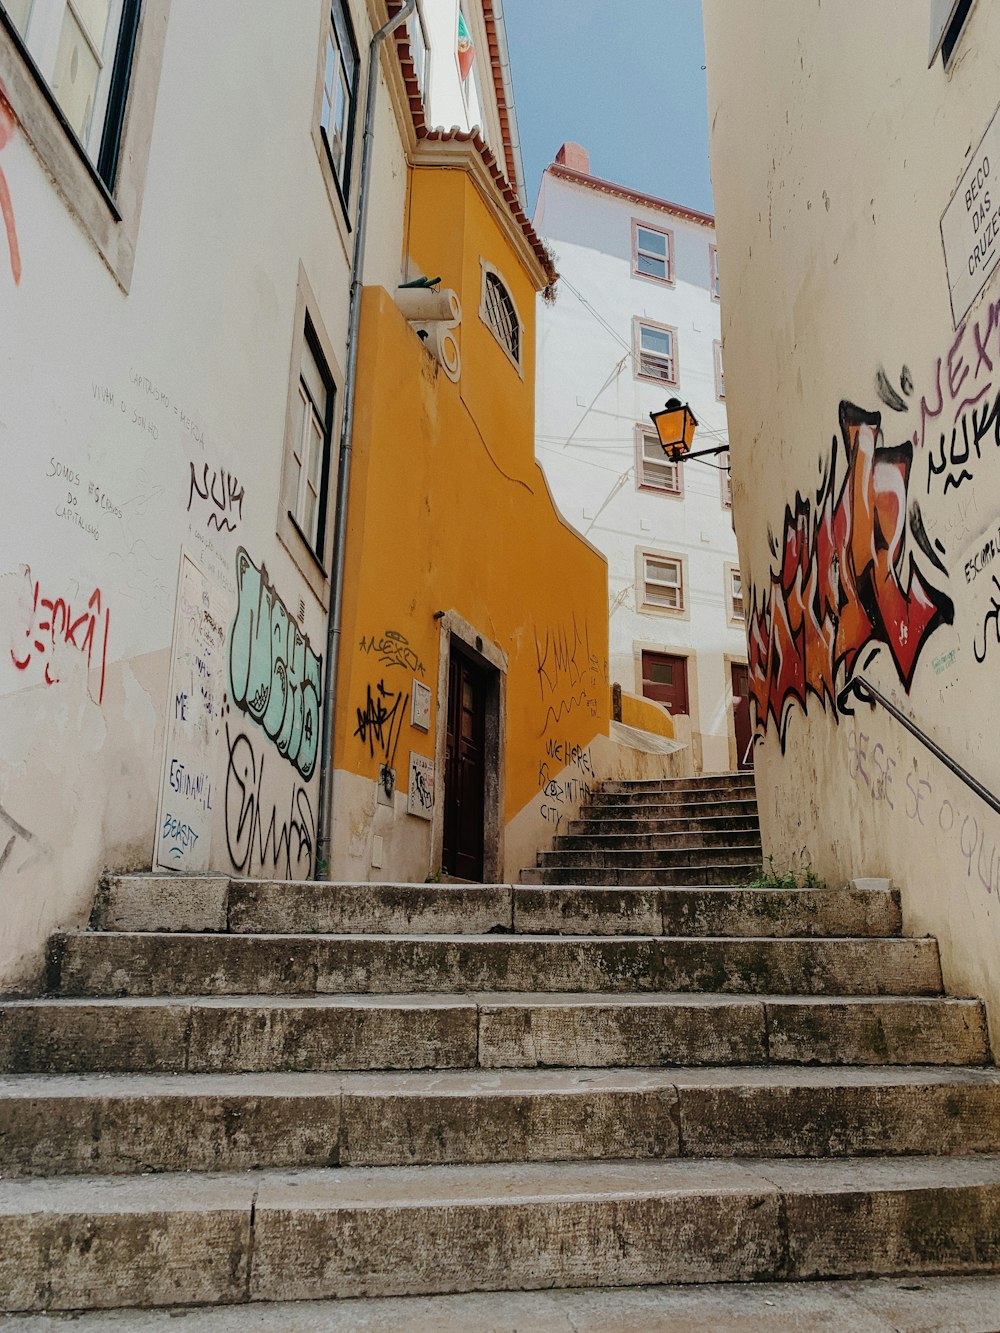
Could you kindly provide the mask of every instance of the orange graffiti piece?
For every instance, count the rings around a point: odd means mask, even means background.
[[[21,276],[21,261],[12,202],[5,174],[0,167],[0,214],[3,218],[9,250],[11,270],[15,285],[19,284]],[[0,151],[9,143],[15,132],[17,121],[12,107],[1,84],[0,87]]]
[[[822,708],[834,707],[838,688],[849,680],[861,652],[872,643],[887,647],[900,681],[908,692],[923,644],[939,625],[953,622],[954,610],[950,597],[926,582],[905,548],[908,485],[913,453],[911,441],[891,448],[883,444],[880,415],[843,402],[840,407],[840,429],[847,465],[843,483],[837,488],[837,442],[835,438],[829,473],[816,498],[816,519],[811,501],[796,493],[793,509],[786,507],[780,568],[772,571],[767,596],[754,597],[748,628],[749,685],[758,729],[764,734],[773,718],[784,750],[788,719],[796,702],[805,712],[809,693],[817,697]]]

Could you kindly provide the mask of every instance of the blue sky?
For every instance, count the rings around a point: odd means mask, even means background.
[[[519,0],[503,0],[528,203],[533,208],[541,174],[565,140],[577,141],[590,151],[592,174],[711,213],[713,207],[709,172],[706,80],[700,0]]]

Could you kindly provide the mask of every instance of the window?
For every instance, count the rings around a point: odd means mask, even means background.
[[[932,0],[931,13],[930,46],[928,67],[933,65],[939,51],[941,52],[943,63],[947,66],[973,5],[974,0]]]
[[[407,32],[410,56],[413,66],[421,99],[426,107],[430,65],[430,53],[422,9],[422,4],[419,2],[407,21]]]
[[[510,293],[498,271],[485,261],[481,261],[482,275],[481,300],[479,311],[480,317],[490,330],[514,366],[521,372],[522,323]]]
[[[714,351],[716,397],[721,401],[725,401],[725,389],[722,345],[720,341],[716,340],[713,345]]]
[[[673,233],[653,227],[633,219],[632,224],[633,249],[632,258],[633,274],[669,283],[673,282]]]
[[[640,378],[676,386],[677,382],[676,365],[676,329],[642,320],[636,319],[634,324],[633,355],[635,374]]]
[[[741,573],[739,569],[731,566],[727,566],[727,604],[729,621],[745,623],[745,613]]]
[[[332,0],[327,36],[320,124],[324,142],[342,200],[346,201],[349,191],[358,71],[358,55],[344,0]]]
[[[657,610],[680,611],[684,610],[683,569],[681,560],[661,554],[644,552],[642,556],[643,578],[643,605]]]
[[[139,19],[140,0],[8,0],[2,0],[8,20],[20,38],[36,72],[58,106],[78,146],[109,192],[115,189],[125,110]]]
[[[732,508],[732,487],[730,469],[730,454],[728,450],[720,455],[720,472],[722,499],[722,503],[725,508]]]
[[[291,448],[293,468],[291,516],[315,556],[322,561],[324,528],[331,443],[334,390],[332,380],[320,353],[314,329],[307,316],[301,360]]]
[[[687,679],[687,661],[685,657],[643,650],[641,655],[642,683],[643,696],[664,704],[671,715],[687,715],[689,711]]]
[[[713,299],[717,301],[720,300],[720,281],[719,274],[718,253],[717,248],[714,244],[710,244],[709,248],[710,268],[710,292]]]
[[[681,463],[667,460],[656,432],[639,425],[636,429],[636,474],[637,484],[640,488],[658,491],[677,496],[682,495]]]

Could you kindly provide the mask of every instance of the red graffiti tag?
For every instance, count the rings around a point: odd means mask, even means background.
[[[786,507],[780,568],[772,570],[769,591],[754,598],[747,629],[750,685],[759,730],[764,733],[773,717],[783,749],[789,717],[795,702],[805,711],[810,692],[824,709],[835,704],[837,688],[849,679],[861,651],[870,644],[883,644],[888,650],[900,680],[907,692],[923,645],[937,626],[954,621],[953,603],[943,592],[927,583],[906,548],[907,495],[913,452],[911,441],[891,448],[883,444],[880,415],[843,402],[840,407],[840,427],[847,464],[842,483],[837,480],[838,446],[835,438],[828,476],[816,497],[815,517],[812,501],[796,494],[793,509]]]
[[[0,167],[0,215],[2,215],[7,238],[11,270],[15,285],[19,284],[21,275],[21,263],[12,202],[5,174]],[[17,121],[12,107],[6,95],[5,89],[0,84],[0,151],[8,144],[15,132]]]
[[[42,596],[39,580],[32,580],[30,567],[24,566],[31,606],[31,619],[25,634],[28,645],[23,657],[12,647],[9,652],[16,670],[26,671],[35,657],[44,662],[44,680],[47,686],[59,683],[59,677],[53,674],[54,655],[59,647],[69,646],[86,655],[88,669],[101,670],[97,702],[102,703],[105,682],[107,646],[110,623],[110,610],[103,606],[102,592],[97,587],[91,594],[82,613],[74,615],[69,600]]]

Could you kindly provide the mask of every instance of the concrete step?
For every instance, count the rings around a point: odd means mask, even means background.
[[[663,850],[629,850],[606,846],[604,840],[599,840],[595,849],[577,851],[561,848],[536,854],[540,867],[571,867],[577,865],[588,868],[675,868],[711,865],[721,860],[731,865],[742,864],[759,868],[762,862],[759,838],[756,843],[750,842],[723,846],[707,845],[691,845],[685,840],[674,846]]]
[[[983,1008],[978,1001],[946,998],[870,997],[727,996],[708,992],[623,994],[513,992],[444,995],[270,997],[252,996],[96,1000],[66,999],[11,1001],[0,1006],[0,1071],[15,1075],[95,1073],[244,1073],[495,1068],[740,1065],[774,1062],[832,1065],[977,1065],[989,1059]]]
[[[0,1077],[0,1174],[6,1177],[192,1171],[234,1171],[283,1167],[432,1165],[506,1162],[651,1159],[683,1157],[816,1157],[923,1154],[969,1155],[1000,1152],[1000,1073],[994,1070],[860,1069],[795,1069],[777,1067],[666,1072],[635,1069],[461,1071],[450,1073]]]
[[[986,1272],[1000,1265],[1000,1157],[870,1158],[862,1160],[722,1160],[326,1169],[213,1175],[165,1174],[125,1178],[89,1176],[0,1182],[0,1283],[9,1311],[279,1301],[440,1293],[460,1285],[465,1291],[648,1284]]]
[[[741,803],[747,801],[756,803],[756,792],[754,786],[688,786],[654,782],[647,784],[617,783],[604,784],[590,794],[588,802],[597,805],[638,805],[661,804],[666,805],[687,804],[704,807],[719,804]]]
[[[627,794],[635,792],[695,793],[723,791],[756,792],[753,772],[740,772],[724,774],[710,774],[680,778],[652,779],[612,780],[602,782],[598,789],[601,793],[614,794]]]
[[[145,1310],[131,1309],[73,1315],[72,1328],[85,1333],[177,1333],[179,1318],[185,1333],[597,1333],[817,1333],[996,1333],[1000,1294],[1000,1276],[932,1277],[858,1280],[669,1285],[652,1287],[568,1289],[483,1293],[286,1303],[261,1302],[233,1306]],[[0,1319],[2,1333],[66,1333],[66,1319],[41,1313]]]
[[[583,935],[633,934],[679,936],[762,937],[837,935],[864,936],[898,935],[901,925],[899,894],[886,888],[799,889],[699,888],[562,887],[564,886],[519,886],[514,893],[516,927],[519,931]]]
[[[887,890],[849,889],[830,890],[579,888],[486,885],[454,891],[447,886],[343,884],[289,882],[233,883],[213,914],[197,909],[197,893],[188,890],[182,897],[153,890],[142,894],[132,882],[117,881],[126,887],[121,898],[113,885],[98,916],[103,930],[153,932],[436,934],[444,933],[744,935],[886,935],[900,932],[899,897]],[[219,880],[205,879],[209,892],[217,898]],[[135,877],[140,884],[156,877]]]
[[[539,989],[559,991],[711,990],[731,993],[934,994],[942,989],[937,943],[933,938],[870,938],[759,939],[496,935],[491,936],[251,935],[89,932],[55,935],[50,958],[50,991],[69,996],[191,994],[340,994]]]
[[[695,848],[710,849],[715,852],[735,847],[753,847],[759,861],[761,841],[758,828],[738,828],[734,829],[699,830],[683,829],[618,833],[600,831],[583,834],[557,835],[552,842],[551,855],[557,855],[565,852],[604,851],[611,853],[643,851],[670,855]]]
[[[581,810],[581,816],[588,819],[625,818],[646,818],[650,819],[724,817],[729,816],[758,816],[757,800],[736,799],[719,801],[676,800],[669,801],[658,795],[650,794],[648,799],[633,799],[595,794]]]
[[[519,872],[521,884],[600,887],[659,887],[743,886],[761,870],[761,860],[729,862],[722,850],[716,863],[707,865],[644,867],[631,867],[551,865],[528,867]]]
[[[565,822],[566,836],[673,834],[688,832],[692,833],[735,832],[741,830],[759,833],[759,823],[756,815],[709,815],[701,817],[652,819],[640,817],[618,819],[609,814],[604,817],[589,811],[586,817]]]

